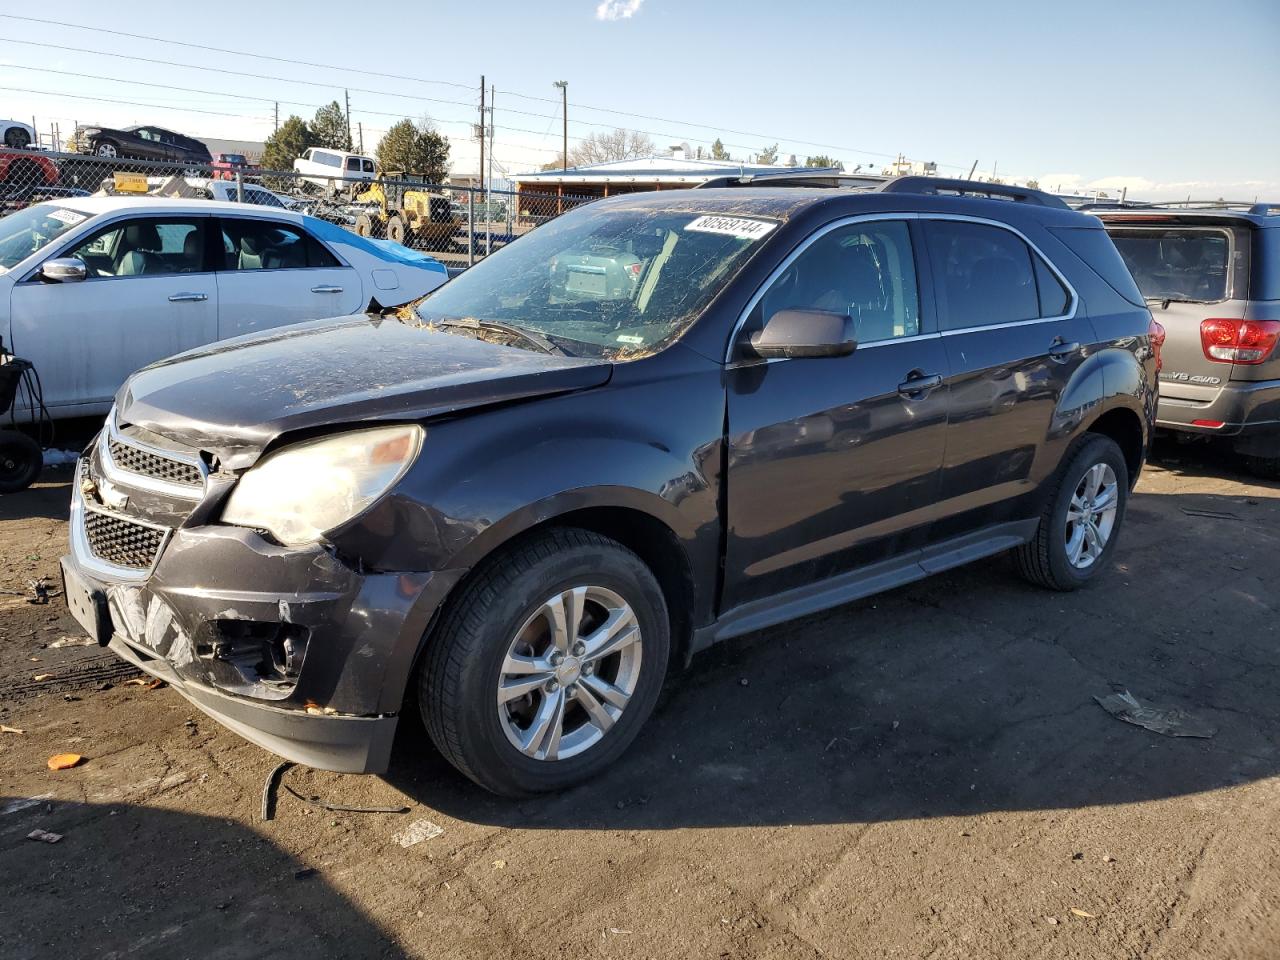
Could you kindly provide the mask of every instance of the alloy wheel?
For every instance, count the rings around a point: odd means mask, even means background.
[[[1114,529],[1119,499],[1118,483],[1114,469],[1104,461],[1092,465],[1078,481],[1067,509],[1065,528],[1065,544],[1068,561],[1077,569],[1084,570],[1095,564],[1105,550]]]
[[[108,143],[103,143],[98,145],[95,151],[96,156],[112,158],[117,157],[117,151],[115,145]]]
[[[500,722],[508,741],[528,757],[546,761],[566,760],[594,747],[618,721],[635,691],[640,677],[644,649],[639,623],[631,606],[619,594],[600,586],[580,585],[558,592],[541,603],[515,634],[503,659],[495,698]]]

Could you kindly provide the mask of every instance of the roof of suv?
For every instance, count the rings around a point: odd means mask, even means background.
[[[1076,209],[1099,217],[1108,223],[1176,222],[1203,223],[1235,222],[1265,229],[1280,227],[1280,203],[1215,201],[1186,201],[1149,203],[1130,201],[1100,201],[1082,205]]]
[[[814,184],[803,174],[795,176],[796,185],[786,185],[774,177],[735,180],[733,185],[717,185],[693,189],[622,194],[592,202],[592,209],[653,209],[790,219],[811,208],[825,206],[850,215],[884,212],[948,213],[998,220],[1034,219],[1058,225],[1099,226],[1094,216],[1072,210],[1056,197],[1036,191],[928,177],[903,177],[875,187]]]

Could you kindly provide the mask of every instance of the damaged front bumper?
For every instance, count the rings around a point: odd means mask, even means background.
[[[185,526],[154,522],[151,517],[181,514],[173,500],[149,501],[156,491],[126,486],[128,474],[117,470],[105,485],[116,503],[109,507],[97,484],[102,472],[99,463],[111,454],[100,449],[78,467],[73,494],[70,554],[62,559],[68,606],[84,628],[124,659],[168,683],[200,709],[249,740],[288,759],[339,772],[372,773],[386,769],[403,696],[422,639],[434,613],[462,571],[372,572],[359,570],[322,545],[283,548],[251,530],[216,524]],[[150,564],[136,554],[157,544]]]

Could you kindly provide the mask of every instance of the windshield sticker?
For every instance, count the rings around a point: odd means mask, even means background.
[[[623,334],[619,334],[616,338],[617,342],[640,345],[644,343],[644,338],[640,336]]]
[[[741,239],[755,240],[764,237],[776,227],[775,223],[736,217],[707,215],[696,218],[684,227],[686,231],[710,233],[730,236]]]
[[[69,209],[61,208],[57,208],[48,213],[49,217],[71,226],[77,225],[87,219],[86,215]]]

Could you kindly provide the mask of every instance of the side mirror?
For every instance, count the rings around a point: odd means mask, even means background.
[[[761,330],[753,334],[750,339],[751,347],[758,356],[765,358],[812,358],[845,356],[853,352],[857,345],[853,320],[849,315],[817,310],[785,309],[772,315]]]
[[[39,271],[39,275],[42,280],[55,283],[77,282],[85,280],[89,274],[86,264],[78,258],[74,257],[52,259],[44,263]]]

